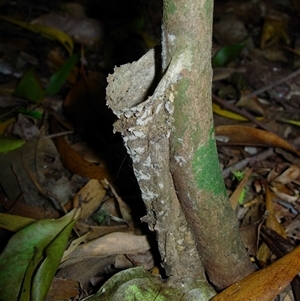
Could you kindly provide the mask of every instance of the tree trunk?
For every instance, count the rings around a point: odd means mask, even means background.
[[[170,168],[177,194],[193,234],[206,271],[211,282],[219,288],[223,288],[240,279],[241,279],[254,270],[239,236],[237,220],[229,204],[219,165],[214,135],[211,100],[211,84],[212,80],[211,63],[211,49],[213,0],[164,0],[164,9],[163,59],[165,67],[169,64],[175,64],[182,77],[174,86],[174,129],[171,135]]]
[[[155,70],[155,54],[153,50],[149,52],[137,62],[116,68],[114,74],[108,77],[107,98],[108,104],[119,118],[115,125],[115,130],[122,133],[127,150],[133,160],[133,166],[148,214],[142,220],[148,223],[150,229],[156,231],[159,250],[164,268],[169,279],[176,282],[181,279],[197,279],[205,280],[206,271],[211,282],[218,288],[223,288],[247,275],[253,270],[238,233],[238,224],[228,201],[218,161],[213,129],[211,99],[211,70],[212,0],[165,0],[162,39],[162,63],[161,70]],[[153,91],[156,75],[162,71],[163,75],[154,90],[153,95],[147,98],[149,91]]]

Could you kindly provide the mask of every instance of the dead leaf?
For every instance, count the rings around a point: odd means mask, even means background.
[[[68,169],[74,173],[86,178],[102,180],[106,178],[111,180],[111,178],[108,172],[105,167],[98,166],[85,160],[85,159],[72,149],[72,148],[66,141],[63,137],[59,136],[54,138],[54,141],[58,151],[60,153],[62,162]],[[54,132],[58,132],[58,127],[53,117],[51,124],[52,130]]]
[[[83,242],[85,241],[88,236],[89,236],[91,232],[88,232],[83,235],[72,241],[67,250],[65,250],[63,255],[61,259],[61,262],[65,261],[66,259],[69,255],[71,253]]]
[[[125,224],[119,224],[115,226],[109,225],[111,226],[94,226],[83,223],[79,221],[79,222],[76,223],[76,229],[79,234],[82,235],[86,233],[91,231],[91,234],[87,237],[86,241],[90,241],[108,234],[115,232],[125,232],[129,233],[130,231],[127,225]]]
[[[95,42],[101,40],[103,36],[103,31],[102,26],[99,21],[93,19],[87,18],[77,17],[69,15],[65,15],[53,13],[48,13],[50,14],[45,14],[33,20],[31,23],[49,27],[54,28],[63,32],[67,34],[75,40],[73,41],[80,43],[84,45],[91,45]]]
[[[88,284],[90,283],[92,277],[96,276],[100,272],[107,272],[112,265],[113,265],[115,260],[115,256],[110,256],[101,258],[96,257],[84,259],[81,261],[73,265],[70,265],[60,269],[57,274],[57,277],[73,280],[79,282],[82,289],[90,288]]]
[[[76,208],[80,203],[82,210],[80,218],[81,219],[85,219],[87,218],[99,207],[102,200],[106,193],[106,191],[103,187],[103,186],[98,180],[94,179],[92,179],[74,196],[74,203]],[[79,197],[80,198],[82,202],[79,201]]]
[[[299,201],[299,195],[295,195],[293,196],[289,194],[288,195],[289,191],[287,191],[283,192],[278,189],[278,187],[272,187],[272,190],[275,195],[282,200],[287,202],[289,203],[293,203],[297,201],[298,199]]]
[[[257,222],[256,224],[252,223],[252,224],[240,226],[239,228],[239,232],[244,245],[249,255],[255,256],[255,255],[257,251]]]
[[[265,182],[264,181],[265,191],[265,200],[267,215],[266,222],[266,226],[271,229],[275,231],[282,236],[282,237],[287,238],[285,231],[282,226],[278,221],[276,217],[274,208],[273,203],[272,194],[267,183]]]
[[[279,147],[287,150],[296,154],[300,157],[300,151],[296,150],[292,145],[284,140],[278,136],[272,133],[262,130],[244,126],[230,125],[225,125],[223,126],[217,126],[215,129],[216,139],[219,144],[218,136],[222,137],[222,142],[219,143],[222,145],[253,145],[271,147]]]
[[[281,183],[279,184],[285,185],[292,182],[297,179],[300,175],[300,167],[296,165],[294,165],[290,167],[284,172],[280,175],[274,179],[272,180],[271,184],[274,185],[277,183]]]
[[[289,45],[290,41],[287,31],[287,20],[283,18],[274,18],[274,15],[273,17],[269,17],[265,19],[262,32],[261,41],[261,48],[264,49],[276,43],[281,39],[283,39]]]
[[[115,265],[116,268],[123,269],[128,268],[134,266],[143,266],[146,270],[150,270],[154,268],[155,265],[153,256],[152,251],[148,250],[146,251],[141,253],[141,252],[134,254],[118,255],[116,256]],[[131,265],[129,266],[126,262],[125,258],[130,261]],[[125,263],[125,266],[122,266],[123,263]]]
[[[276,217],[274,208],[273,204],[272,195],[273,195],[270,190],[267,182],[263,180],[263,183],[265,191],[265,200],[267,216],[266,219],[266,226],[276,232],[284,238],[287,238],[285,231],[283,227],[278,221]],[[256,256],[260,263],[264,265],[268,261],[271,254],[270,250],[267,245],[263,242],[260,247]]]
[[[274,231],[263,226],[261,229],[261,235],[263,239],[277,257],[278,258],[280,258],[292,251],[294,248],[294,244],[289,241],[290,240],[285,239]],[[300,279],[299,275],[296,275],[292,281],[291,284],[293,291],[294,299],[292,300],[299,301],[300,299]]]
[[[299,246],[285,256],[266,268],[255,272],[251,274],[242,280],[232,285],[216,296],[211,299],[211,301],[239,301],[243,300],[252,301],[271,301],[281,292],[282,292],[300,270],[300,246]]]
[[[41,34],[47,38],[51,39],[55,39],[61,43],[65,48],[68,51],[69,55],[72,55],[73,49],[74,47],[72,39],[66,34],[63,32],[54,28],[55,27],[50,27],[37,24],[32,24],[30,23],[12,19],[4,16],[0,16],[0,18],[7,21],[27,29],[28,30]]]
[[[13,117],[13,118],[8,119],[4,121],[0,122],[0,134],[2,137],[5,131],[8,126],[14,124],[16,122],[16,118]]]
[[[300,240],[300,223],[299,214],[297,219],[296,217],[291,223],[287,225],[286,230],[288,236],[290,236],[294,237],[299,240]]]
[[[12,134],[19,136],[20,138],[27,139],[35,138],[39,136],[39,130],[37,126],[31,122],[28,118],[24,117],[24,115],[20,114],[19,113],[17,122],[14,125],[13,129]]]
[[[250,93],[248,90],[246,90],[241,92],[242,94],[240,98],[236,104],[235,103],[236,107],[246,108],[248,110],[260,116],[265,116],[266,106],[261,103],[257,97],[258,96],[254,96],[250,98],[246,96]],[[263,118],[259,118],[260,120]]]
[[[104,77],[96,79],[83,75],[74,85],[68,94],[64,102],[64,108],[67,115],[73,123],[78,133],[88,129],[93,129],[97,128],[96,133],[106,136],[112,133],[112,125],[114,121],[114,117],[112,113],[107,107],[105,99],[105,90],[106,82]]]
[[[68,279],[56,278],[56,276],[53,280],[45,301],[65,300],[76,299],[78,298],[81,290],[78,282],[73,280]]]
[[[150,249],[150,245],[146,236],[139,236],[126,233],[115,232],[89,242],[79,246],[74,252],[70,253],[65,262],[62,263],[60,267],[65,267],[71,264],[74,264],[88,258],[95,257],[106,257],[111,255],[126,254],[132,254],[140,252],[144,252]]]
[[[90,162],[100,164],[102,161],[103,160],[98,152],[94,149],[90,147],[87,142],[81,141],[78,142],[73,144],[72,143],[72,148],[77,152],[84,157],[84,159]]]
[[[134,222],[132,216],[130,207],[120,198],[111,184],[106,180],[103,181],[108,185],[116,199],[118,203],[121,214],[124,220],[132,231],[134,231],[135,227],[134,226]]]
[[[286,186],[286,185],[298,180],[300,175],[300,170],[299,166],[295,165],[293,165],[290,167],[280,175],[275,178],[271,181],[271,189],[274,193],[277,196],[281,199],[289,202],[292,203],[298,200],[299,196],[298,195],[296,191],[296,193]]]

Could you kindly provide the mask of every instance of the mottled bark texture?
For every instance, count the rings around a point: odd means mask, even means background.
[[[141,219],[147,223],[151,230],[156,231],[159,250],[166,274],[175,281],[185,278],[206,280],[200,257],[196,249],[196,245],[183,213],[174,188],[172,176],[170,172],[169,160],[170,156],[169,151],[170,147],[169,142],[173,121],[173,104],[171,100],[173,93],[170,87],[178,80],[179,76],[178,72],[167,72],[156,88],[152,96],[145,100],[147,92],[152,86],[155,75],[155,51],[151,50],[137,62],[125,65],[115,69],[113,75],[108,76],[107,102],[119,119],[114,126],[115,131],[121,132],[128,152],[132,159],[134,171],[137,178],[148,215]],[[172,66],[168,67],[171,71]]]
[[[155,57],[153,49],[137,62],[116,68],[114,74],[108,77],[107,98],[108,104],[119,118],[115,125],[115,130],[122,133],[127,150],[133,160],[133,166],[148,214],[143,219],[156,234],[161,258],[167,274],[175,282],[185,278],[200,279],[205,280],[204,268],[211,282],[218,288],[223,288],[247,275],[253,270],[238,233],[238,225],[228,201],[219,166],[213,130],[211,99],[211,72],[212,0],[165,0],[162,36],[162,63],[161,70],[155,70]],[[161,72],[163,76],[154,89],[157,72]],[[149,92],[154,90],[153,96],[148,97]]]
[[[219,165],[214,137],[211,101],[211,49],[213,0],[165,0],[164,12],[163,54],[166,67],[170,62],[181,66],[180,73],[182,77],[174,86],[174,128],[171,134],[170,170],[174,181],[174,186],[197,245],[204,267],[211,282],[218,288],[223,288],[253,272],[252,266],[239,236],[237,221],[228,201]]]

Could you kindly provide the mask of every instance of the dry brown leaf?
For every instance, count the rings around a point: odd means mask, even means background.
[[[83,242],[84,242],[91,233],[92,232],[88,232],[83,235],[79,237],[78,238],[73,240],[67,249],[64,253],[62,259],[61,257],[61,262],[65,261],[68,256]]]
[[[111,179],[111,178],[106,168],[101,167],[87,161],[81,156],[77,152],[76,153],[63,137],[59,136],[54,138],[53,138],[58,151],[60,154],[62,163],[72,172],[83,177],[94,179],[102,180],[106,178],[107,179]],[[53,119],[51,123],[52,131],[54,132],[58,132],[56,121]]]
[[[108,185],[116,199],[118,203],[120,212],[121,212],[122,217],[130,229],[133,231],[135,230],[133,218],[132,216],[130,207],[121,199],[111,184],[106,180],[104,180],[105,184]]]
[[[266,17],[263,27],[261,39],[261,48],[264,49],[276,43],[281,39],[285,40],[285,42],[289,45],[290,41],[287,31],[287,22],[288,21],[283,18],[277,19],[279,18],[269,18],[271,17],[267,18]]]
[[[19,113],[17,122],[14,123],[12,134],[18,136],[23,139],[29,140],[30,139],[37,138],[40,134],[38,127],[32,122],[28,118],[21,114],[20,115]]]
[[[299,166],[295,165],[294,165],[290,167],[280,175],[275,178],[271,181],[271,189],[276,196],[285,201],[292,203],[298,200],[299,196],[286,186],[286,185],[299,179],[300,171],[300,170]]]
[[[74,206],[76,207],[80,204],[79,199],[80,197],[82,201],[81,206],[82,210],[80,218],[85,219],[89,217],[91,213],[93,213],[100,205],[101,200],[102,200],[106,193],[106,191],[103,187],[103,186],[98,180],[94,179],[92,179],[75,195],[74,200]]]
[[[300,167],[296,165],[293,165],[290,167],[280,175],[272,180],[271,184],[279,183],[283,185],[290,183],[295,180],[300,176]]]
[[[50,13],[42,15],[31,22],[33,24],[37,24],[57,29],[67,34],[71,37],[77,42],[86,45],[92,45],[95,41],[99,41],[103,36],[103,30],[101,24],[96,20],[88,18],[71,16],[72,15],[65,15],[54,13]]]
[[[255,256],[255,255],[257,251],[257,222],[256,224],[252,223],[253,224],[244,225],[239,227],[239,232],[244,245],[249,255],[251,255]]]
[[[84,157],[84,159],[88,161],[93,163],[100,164],[103,160],[100,155],[98,151],[90,146],[87,142],[83,141],[79,141],[79,142],[72,144],[72,148],[77,152]]]
[[[87,237],[86,241],[90,241],[108,234],[115,232],[125,232],[129,233],[130,231],[128,227],[125,223],[123,224],[119,223],[119,224],[115,226],[109,225],[111,226],[94,226],[83,223],[79,221],[76,224],[76,229],[79,234],[82,235],[91,231],[91,234]]]
[[[45,209],[44,207],[38,206],[32,206],[19,202],[9,200],[0,195],[0,204],[7,210],[12,214],[36,219],[55,218],[59,218],[60,216],[59,212],[58,211],[54,211],[50,209]],[[70,206],[68,206],[67,205],[68,209],[70,209]],[[65,207],[66,208],[66,204]]]
[[[262,130],[244,126],[234,125],[226,125],[222,126],[217,126],[215,129],[216,138],[219,144],[218,136],[222,138],[220,144],[225,145],[248,145],[254,146],[252,145],[271,147],[277,147],[285,149],[296,154],[300,157],[300,151],[296,150],[292,145],[284,140],[278,136],[272,133]]]
[[[272,190],[275,195],[280,199],[287,202],[292,203],[297,202],[295,201],[299,200],[299,195],[295,195],[293,196],[289,194],[291,192],[286,189],[287,190],[283,192],[282,189],[283,191],[282,187],[279,191],[278,187],[272,187]]]
[[[107,272],[113,264],[115,260],[115,256],[109,256],[107,257],[99,258],[93,257],[95,258],[88,258],[76,263],[77,264],[67,266],[64,268],[60,268],[56,276],[62,278],[79,281],[82,289],[90,288],[89,285],[92,278],[100,272]]]
[[[67,115],[74,125],[77,131],[81,132],[85,130],[97,128],[97,135],[101,134],[105,134],[109,131],[112,132],[112,124],[114,119],[106,104],[105,97],[105,90],[106,82],[104,77],[97,80],[91,78],[84,75],[82,75],[80,79],[75,83],[67,95],[64,104],[64,108]]]
[[[78,246],[76,250],[69,254],[65,262],[62,263],[60,267],[65,267],[83,260],[94,257],[105,257],[113,255],[124,254],[132,254],[140,252],[144,252],[150,249],[150,245],[146,236],[139,236],[126,233],[114,232],[79,246]]]
[[[242,280],[232,285],[219,294],[210,300],[212,301],[239,301],[243,300],[252,301],[271,301],[281,292],[282,292],[300,270],[300,246],[299,246],[285,256],[266,268],[253,273]]]
[[[45,301],[66,300],[79,298],[80,293],[81,289],[79,283],[76,281],[68,279],[56,278],[56,276],[53,280]]]
[[[236,102],[235,106],[240,108],[244,108],[259,115],[260,116],[265,116],[266,106],[262,104],[256,96],[249,98],[248,99],[247,94],[251,93],[248,90],[244,90],[246,91],[243,91],[241,96],[237,103]]]
[[[275,231],[280,235],[285,238],[287,238],[285,231],[283,227],[278,221],[276,217],[272,198],[272,194],[266,181],[263,181],[263,183],[265,191],[265,200],[267,216],[266,219],[266,223],[265,223],[267,227]],[[263,242],[260,247],[257,253],[257,258],[260,262],[262,264],[266,264],[269,258],[270,258],[271,252],[267,245]]]
[[[115,261],[114,263],[114,267],[120,270],[129,269],[127,268],[133,267],[133,263],[127,256],[123,255],[116,255]]]
[[[300,240],[300,221],[299,217],[297,218],[295,218],[291,223],[286,226],[286,231],[287,235],[295,238],[296,239]]]
[[[268,213],[266,220],[266,226],[271,229],[275,231],[282,236],[282,237],[287,238],[285,231],[281,224],[278,221],[276,217],[274,207],[272,198],[273,194],[271,192],[267,183],[266,182],[264,183],[265,189],[265,200],[267,215]]]
[[[265,242],[261,242],[263,243],[260,245],[258,250],[256,254],[256,258],[259,263],[261,267],[266,267],[267,265],[267,263],[272,254],[270,249]]]

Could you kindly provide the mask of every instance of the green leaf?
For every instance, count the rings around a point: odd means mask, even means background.
[[[212,60],[212,66],[215,67],[222,67],[226,66],[229,62],[233,61],[241,52],[245,46],[246,44],[244,41],[243,43],[235,44],[234,45],[226,46],[220,49],[214,56]]]
[[[20,296],[18,300],[23,301],[31,301],[31,280],[33,276],[35,269],[35,268],[39,261],[39,254],[38,249],[34,247],[34,251],[32,256],[27,267],[21,289],[20,290]]]
[[[240,181],[244,178],[245,174],[243,171],[238,171],[238,170],[236,171],[232,171],[233,175],[233,179],[238,179],[236,180]]]
[[[46,257],[42,263],[34,277],[33,281],[32,290],[32,296],[30,301],[37,301],[44,300],[46,297],[62,257],[67,245],[70,234],[76,221],[74,220],[68,224],[63,230],[48,247],[45,251]]]
[[[83,299],[90,301],[160,301],[166,301],[170,300],[177,301],[206,301],[211,299],[216,294],[208,283],[204,281],[187,278],[181,279],[178,283],[164,282],[157,276],[152,275],[146,271],[145,271],[143,267],[137,267],[130,269],[118,273],[108,280],[101,288],[96,295]]]
[[[20,216],[19,216],[8,214],[0,213],[0,227],[8,230],[16,232],[33,223],[37,220],[29,218]]]
[[[44,91],[36,74],[32,68],[29,68],[24,74],[18,85],[15,90],[14,94],[18,96],[26,99],[32,102],[36,103],[40,103],[44,98]]]
[[[282,118],[277,121],[279,121],[293,125],[300,126],[300,121],[296,120],[291,120]]]
[[[244,202],[244,201],[246,194],[247,190],[248,190],[246,186],[245,188],[243,188],[239,197],[238,202],[241,206]]]
[[[21,139],[12,139],[0,137],[0,153],[6,153],[13,150],[20,148],[25,142],[25,140]]]
[[[18,110],[18,112],[24,115],[29,116],[37,120],[41,119],[41,118],[43,114],[41,111],[36,110],[32,111],[30,110],[26,110],[21,108],[21,109]]]
[[[79,55],[77,54],[72,56],[64,63],[60,69],[51,76],[48,87],[47,86],[46,93],[49,95],[55,95],[61,88],[64,83],[65,82],[74,66],[76,65],[79,59]]]
[[[43,220],[35,222],[24,228],[15,234],[10,240],[0,256],[0,291],[1,301],[7,301],[22,300],[26,301],[39,300],[43,300],[46,293],[51,284],[52,279],[57,269],[59,262],[67,243],[68,238],[78,214],[74,210],[58,220]],[[32,299],[34,298],[43,298],[41,299]]]

